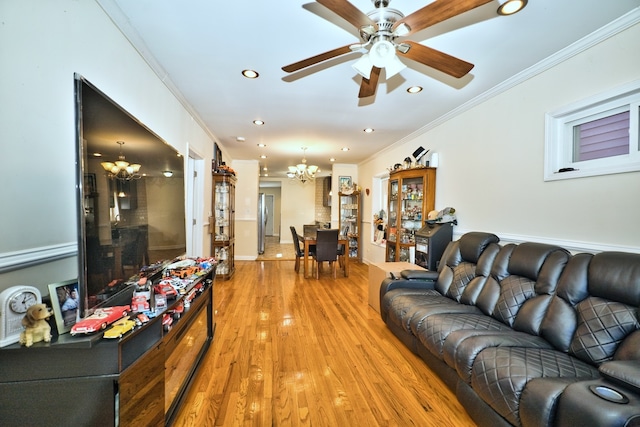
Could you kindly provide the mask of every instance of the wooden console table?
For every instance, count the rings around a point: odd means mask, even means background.
[[[160,426],[170,424],[213,337],[215,325],[213,315],[213,270],[192,284],[202,283],[205,289],[192,302],[168,332],[164,330],[161,315],[117,340],[101,339],[102,333],[81,337],[73,337],[68,334],[62,335],[50,343],[39,342],[28,348],[16,344],[0,349],[0,426],[14,426],[37,425],[41,427],[66,425],[107,426]],[[180,302],[180,297],[169,304],[169,311]]]

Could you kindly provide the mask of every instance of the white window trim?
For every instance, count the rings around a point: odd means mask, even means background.
[[[600,94],[596,95],[569,105],[545,115],[545,143],[544,166],[544,181],[550,181],[620,173],[640,171],[640,140],[639,131],[640,127],[638,109],[640,105],[640,79]],[[579,162],[573,162],[573,125],[601,117],[605,113],[611,113],[624,110],[629,105],[632,112],[630,116],[630,154],[625,155]],[[573,168],[576,170],[565,172],[557,172],[562,168]]]

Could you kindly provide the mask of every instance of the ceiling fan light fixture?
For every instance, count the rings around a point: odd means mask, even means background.
[[[385,67],[386,77],[387,79],[397,74],[401,71],[406,68],[406,66],[398,57],[394,55],[393,57]]]
[[[395,46],[391,42],[387,40],[377,40],[373,45],[370,51],[369,56],[371,61],[373,65],[379,68],[385,68],[396,56],[395,50]]]
[[[505,16],[514,14],[522,10],[527,4],[528,0],[501,0],[500,3],[501,3],[497,11],[498,14]]]
[[[371,74],[371,72],[373,65],[369,58],[369,54],[363,54],[360,58],[356,63],[352,65],[353,69],[364,78],[369,79]]]

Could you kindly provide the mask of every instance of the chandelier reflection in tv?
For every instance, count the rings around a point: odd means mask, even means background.
[[[118,160],[111,162],[101,162],[102,167],[108,172],[110,178],[116,178],[123,181],[129,181],[135,179],[139,179],[143,176],[138,173],[141,167],[141,164],[127,162],[123,153],[123,149],[124,141],[117,141],[116,143],[120,145],[120,150]]]
[[[302,147],[303,153],[303,157],[301,162],[295,166],[289,166],[288,169],[287,175],[290,179],[297,180],[301,181],[303,183],[315,180],[316,174],[319,171],[318,166],[314,165],[306,165],[307,161],[305,155],[307,147]]]

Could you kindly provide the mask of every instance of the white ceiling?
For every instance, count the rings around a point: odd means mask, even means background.
[[[307,163],[319,165],[325,173],[331,170],[330,158],[334,157],[338,163],[357,163],[374,155],[485,92],[640,6],[640,0],[530,0],[523,12],[507,17],[497,16],[498,0],[411,35],[410,39],[475,64],[470,74],[459,80],[413,61],[404,60],[408,68],[387,81],[382,73],[375,97],[357,99],[361,77],[350,67],[361,54],[350,53],[292,74],[285,73],[281,67],[332,49],[360,41],[357,30],[319,3],[299,0],[275,1],[251,0],[97,0],[160,76],[232,157],[239,160],[259,159],[262,153],[269,157],[259,163],[268,167],[270,176],[283,177],[288,165],[299,163],[303,146],[307,147]],[[405,16],[432,2],[426,0],[392,0],[388,7],[400,10]],[[354,6],[366,13],[375,8],[370,0],[350,0]],[[253,69],[260,73],[259,79],[250,80],[241,76],[242,69]],[[420,94],[410,95],[405,90],[414,84],[425,88]],[[251,124],[254,119],[264,120],[266,124],[260,127]],[[375,133],[365,134],[363,128],[374,127]],[[340,151],[342,147],[350,147],[349,153]],[[257,148],[258,143],[265,143],[267,148]],[[403,159],[390,159],[390,165]],[[236,137],[246,138],[238,143]]]

